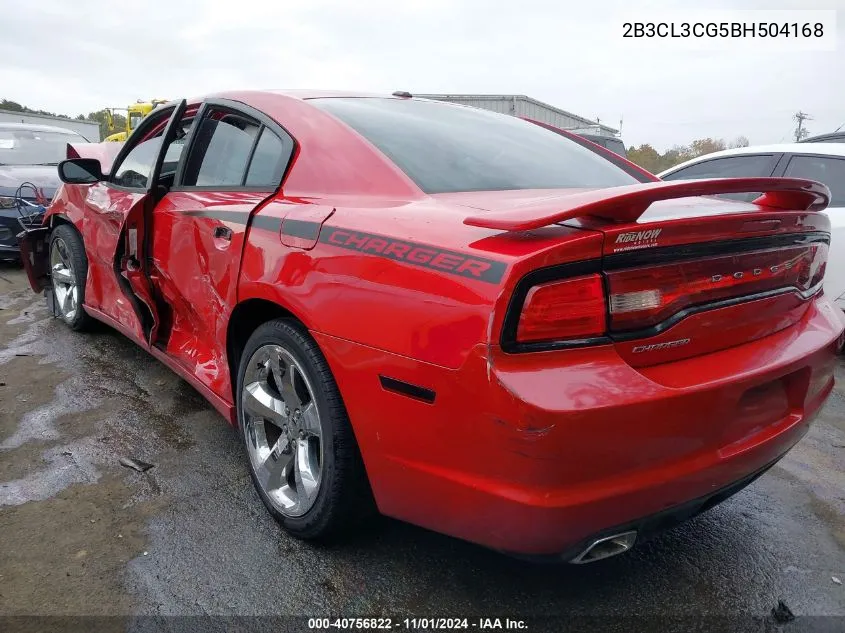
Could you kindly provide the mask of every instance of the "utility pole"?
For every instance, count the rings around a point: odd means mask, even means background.
[[[808,114],[798,111],[793,117],[798,123],[797,127],[795,131],[795,138],[796,142],[800,141],[808,135],[808,130],[803,128],[803,124],[804,120],[812,120],[812,117]]]

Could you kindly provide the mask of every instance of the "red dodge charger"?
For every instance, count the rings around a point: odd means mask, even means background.
[[[821,292],[829,240],[828,188],[806,180],[767,178],[663,182],[599,146],[544,124],[398,93],[392,96],[256,91],[226,93],[168,104],[151,113],[124,144],[74,145],[58,169],[63,182],[40,227],[20,236],[32,289],[44,290],[53,312],[77,331],[101,320],[134,340],[200,391],[241,432],[257,493],[273,516],[294,536],[316,539],[333,537],[374,511],[516,555],[588,563],[629,549],[635,541],[715,505],[767,470],[801,438],[832,389],[835,357],[842,344],[843,316]],[[754,203],[729,202],[713,195],[760,191]]]

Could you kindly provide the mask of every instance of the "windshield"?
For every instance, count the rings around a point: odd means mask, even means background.
[[[67,143],[75,143],[86,142],[83,137],[72,132],[62,132],[0,127],[0,165],[26,165],[57,164],[67,157]]]
[[[332,114],[357,131],[386,155],[426,193],[561,188],[601,188],[635,184],[639,181],[598,154],[555,132],[518,118],[474,108],[410,99],[346,98],[311,99],[312,104]]]

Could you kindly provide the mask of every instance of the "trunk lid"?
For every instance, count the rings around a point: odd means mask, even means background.
[[[743,233],[726,231],[725,227],[713,226],[708,241],[704,227],[699,225],[695,235],[700,241],[661,247],[658,233],[654,246],[625,251],[618,249],[616,238],[623,233],[605,235],[605,251],[614,250],[602,258],[602,268],[608,305],[608,334],[622,356],[633,366],[646,366],[690,357],[746,343],[783,330],[800,320],[808,308],[811,299],[820,292],[828,250],[828,235],[822,231],[780,231],[784,224],[796,228],[798,219],[782,211],[779,218],[772,218],[770,228]],[[632,233],[655,231],[639,224]]]
[[[809,181],[768,178],[645,184],[606,190],[582,190],[568,195],[538,196],[526,204],[500,208],[465,219],[466,224],[515,231],[531,230],[548,221],[603,234],[602,251],[597,271],[603,279],[606,307],[606,342],[612,342],[621,356],[632,366],[643,367],[687,358],[746,343],[783,330],[800,320],[821,288],[829,242],[829,219],[821,212],[830,197],[825,186]],[[765,192],[753,203],[741,203],[697,195],[742,191]]]

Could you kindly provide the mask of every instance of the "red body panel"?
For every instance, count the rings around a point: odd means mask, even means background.
[[[789,293],[690,315],[649,338],[552,351],[507,354],[500,346],[507,311],[520,281],[529,273],[562,265],[601,261],[626,251],[764,236],[830,232],[825,215],[811,211],[827,194],[810,182],[768,179],[732,184],[651,183],[605,190],[490,192],[425,195],[404,173],[358,134],[301,98],[270,92],[243,92],[215,95],[259,110],[278,121],[297,143],[282,186],[276,193],[172,190],[157,204],[152,217],[151,285],[159,303],[159,326],[151,345],[115,272],[114,252],[127,213],[139,203],[138,195],[105,185],[64,185],[48,212],[71,221],[83,236],[90,263],[85,309],[138,341],[203,393],[233,424],[235,420],[227,340],[232,312],[252,299],[271,302],[294,315],[309,329],[328,361],[346,405],[379,509],[383,513],[496,548],[529,554],[559,553],[590,535],[707,494],[749,475],[777,458],[799,440],[832,387],[834,361],[845,321],[824,296],[800,297]],[[714,199],[657,202],[668,198],[750,188],[776,192],[757,204],[730,203]],[[433,391],[431,403],[384,389],[378,376],[385,376]],[[689,347],[664,349],[640,356],[632,347],[691,338]],[[700,332],[721,329],[731,346],[721,350]],[[632,244],[624,235],[661,229]],[[694,207],[701,217],[669,219]]]
[[[823,297],[807,312],[801,325],[744,346],[645,370],[632,369],[611,346],[554,353],[509,355],[480,344],[457,371],[318,334],[349,410],[380,510],[389,515],[500,549],[528,554],[558,553],[600,530],[631,521],[718,490],[777,459],[800,439],[832,386],[835,357],[843,319]],[[437,391],[435,404],[418,402],[383,390],[376,377],[381,372]]]
[[[267,193],[251,192],[238,193],[173,191],[167,194],[157,206],[154,213],[154,239],[152,243],[153,283],[170,307],[168,318],[169,331],[162,335],[160,345],[166,353],[211,391],[231,398],[231,385],[225,347],[229,318],[237,301],[238,274],[248,218],[253,210],[267,197]],[[215,230],[226,228],[230,233],[228,238],[215,236]]]
[[[143,202],[144,194],[106,187],[102,184],[88,186],[66,186],[61,188],[49,209],[48,215],[59,214],[71,221],[83,235],[88,259],[88,276],[85,291],[85,304],[107,315],[122,325],[124,330],[135,340],[144,340],[140,321],[129,299],[121,289],[114,271],[114,262],[123,226],[129,213]]]

